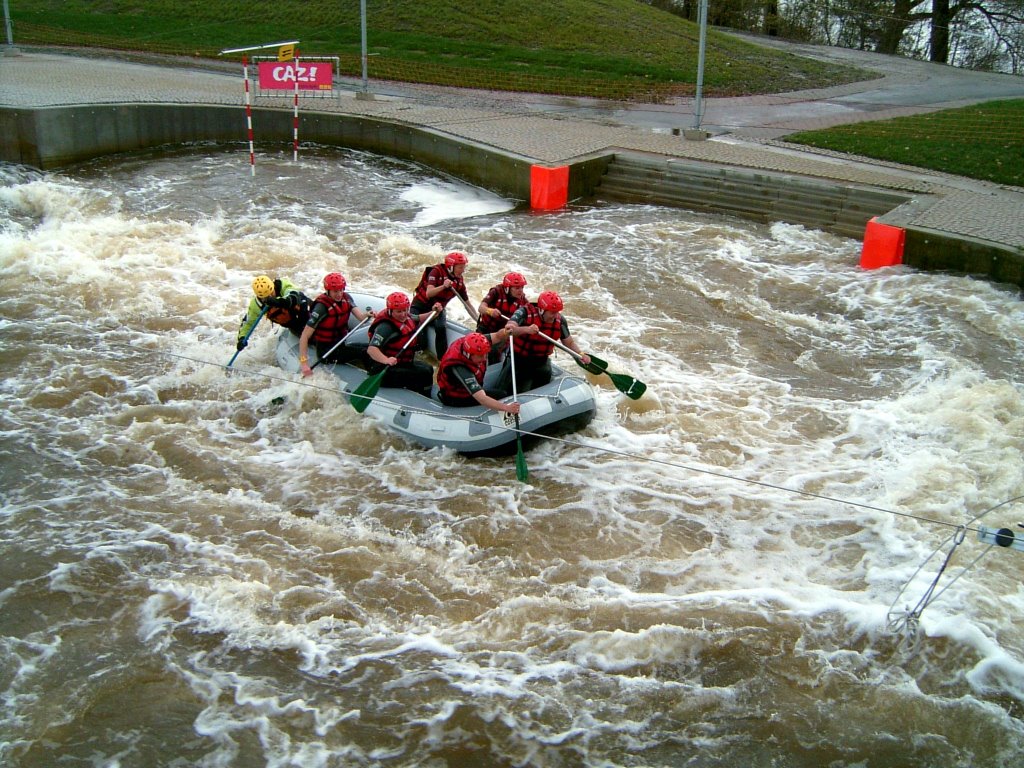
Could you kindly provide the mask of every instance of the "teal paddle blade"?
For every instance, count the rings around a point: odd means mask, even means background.
[[[380,388],[382,380],[387,370],[387,368],[374,375],[367,378],[354,390],[350,396],[350,403],[357,412],[363,413],[376,395]]]

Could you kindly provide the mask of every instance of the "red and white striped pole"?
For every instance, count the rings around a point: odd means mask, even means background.
[[[299,53],[296,49],[294,61],[295,84],[294,91],[294,113],[293,136],[293,162],[297,162],[299,144],[298,140],[299,118],[298,110],[299,100],[299,74],[300,68]]]
[[[250,89],[248,73],[248,58],[244,53],[242,58],[244,83],[246,114],[251,176],[255,176],[255,169],[254,148],[250,95]]]

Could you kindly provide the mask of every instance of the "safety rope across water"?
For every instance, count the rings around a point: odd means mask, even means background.
[[[912,654],[920,647],[920,617],[924,610],[935,601],[991,551],[994,544],[990,544],[939,590],[939,583],[950,564],[956,551],[971,531],[981,534],[984,528],[972,526],[984,516],[1001,507],[1024,500],[1024,495],[1005,500],[986,509],[966,523],[958,524],[826,495],[756,479],[746,478],[720,471],[642,455],[578,439],[551,436],[516,428],[509,424],[491,426],[524,436],[556,442],[572,447],[584,448],[619,457],[724,479],[732,482],[770,489],[798,496],[914,520],[926,524],[954,529],[952,533],[922,562],[911,578],[906,581],[891,605],[887,615],[888,629],[901,637],[901,649]],[[222,368],[230,374],[243,374],[295,386],[300,386],[321,391],[339,393],[339,387],[328,387],[312,382],[297,380],[292,376],[271,374],[242,367],[233,367],[179,353],[110,340],[93,330],[79,328],[102,338],[107,345],[123,348],[137,354],[156,354],[201,365]],[[942,563],[927,589],[914,606],[897,611],[897,605],[905,592],[932,559],[951,542],[952,543]],[[378,406],[403,412],[436,415],[434,411],[396,404],[380,397]],[[478,416],[448,414],[447,418],[479,422]]]
[[[606,454],[720,478],[743,484],[751,485],[856,508],[915,520],[919,522],[960,530],[978,532],[979,528],[973,528],[969,525],[994,509],[1024,498],[1023,496],[1001,502],[976,516],[967,525],[954,523],[817,493],[754,479],[746,478],[720,471],[651,457],[581,440],[554,436],[517,429],[511,425],[503,425],[497,428],[513,433],[576,447],[595,450]],[[302,386],[323,391],[338,392],[336,388],[244,368],[235,366],[231,371],[289,384]],[[433,411],[392,403],[382,398],[378,400],[382,408],[391,408],[395,411],[432,415],[437,415]],[[162,355],[204,365],[209,365],[228,369],[225,365],[163,350]],[[479,417],[450,414],[448,418],[470,421],[478,421]],[[153,352],[149,349],[144,350],[129,344],[124,344],[136,351]]]

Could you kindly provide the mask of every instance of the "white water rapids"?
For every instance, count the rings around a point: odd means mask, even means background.
[[[673,209],[595,204],[539,215],[406,163],[359,153],[314,150],[261,157],[252,180],[242,152],[193,151],[114,158],[51,175],[0,165],[0,457],[0,762],[7,766],[1008,766],[1024,763],[1024,553],[995,547],[922,612],[915,651],[888,628],[888,609],[907,583],[898,608],[915,605],[937,574],[956,526],[1024,491],[1024,309],[1018,289],[956,275],[858,268],[859,243],[785,224],[766,227]],[[423,268],[455,248],[470,255],[467,282],[475,302],[511,268],[528,276],[528,296],[557,289],[579,343],[650,387],[636,404],[599,379],[599,415],[585,431],[527,452],[530,484],[518,484],[512,459],[471,459],[409,444],[349,407],[324,370],[305,382],[274,367],[272,327],[261,324],[230,374],[225,371],[253,275],[287,276],[314,297],[324,273],[341,270],[358,292],[412,291]],[[939,588],[986,550],[971,533],[955,553]],[[1024,517],[1019,501],[984,515],[982,525],[1014,528]]]

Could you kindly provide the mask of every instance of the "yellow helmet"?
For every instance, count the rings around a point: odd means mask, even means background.
[[[252,281],[252,288],[256,298],[262,300],[270,297],[275,294],[274,282],[267,275],[259,275]]]

